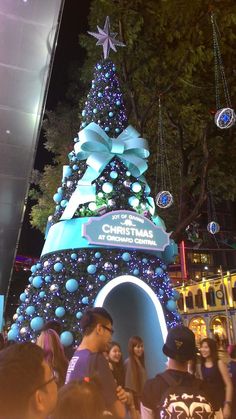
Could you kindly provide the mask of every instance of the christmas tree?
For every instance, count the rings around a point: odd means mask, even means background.
[[[156,213],[154,201],[150,194],[150,189],[143,174],[147,171],[148,144],[133,127],[128,125],[123,99],[116,73],[116,67],[108,57],[110,47],[115,49],[115,45],[124,45],[115,39],[115,34],[110,34],[108,17],[105,26],[96,35],[99,44],[103,46],[104,58],[96,64],[92,84],[82,115],[82,123],[78,135],[74,140],[74,149],[68,154],[69,164],[63,167],[62,183],[53,197],[56,205],[54,214],[49,217],[46,240],[39,262],[31,267],[31,274],[27,288],[20,296],[20,304],[14,316],[14,321],[8,334],[9,339],[24,341],[36,338],[46,321],[54,319],[60,321],[63,327],[61,341],[66,346],[79,343],[80,335],[79,321],[85,308],[95,304],[101,291],[116,278],[133,278],[130,282],[141,283],[157,296],[163,311],[167,327],[171,327],[180,321],[176,303],[177,294],[171,287],[166,265],[172,260],[176,252],[176,246],[166,231],[164,223]]]

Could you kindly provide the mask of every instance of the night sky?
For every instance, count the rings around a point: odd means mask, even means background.
[[[46,110],[52,110],[56,107],[57,103],[63,100],[68,87],[68,69],[71,62],[77,62],[79,67],[83,62],[85,55],[85,51],[79,46],[79,34],[84,33],[88,30],[87,23],[87,17],[89,12],[90,0],[85,0],[81,1],[75,0],[65,0],[65,4],[61,24],[56,52],[54,59],[53,68],[50,83],[46,106]],[[41,252],[44,242],[44,237],[40,232],[32,228],[29,221],[29,215],[31,207],[30,201],[28,201],[18,249],[17,253],[22,255],[35,256],[39,256]],[[44,139],[41,132],[34,167],[42,172],[44,165],[50,163],[52,159],[52,155],[43,146]]]

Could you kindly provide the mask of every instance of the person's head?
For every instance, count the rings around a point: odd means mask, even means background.
[[[68,362],[64,353],[64,349],[60,341],[58,334],[52,329],[45,330],[47,331],[42,331],[37,340],[37,345],[43,349],[45,356],[45,358],[51,367],[57,371],[59,375],[59,384],[64,384],[66,372],[68,366]]]
[[[121,348],[119,344],[119,343],[113,341],[109,346],[108,355],[108,359],[112,362],[116,364],[120,363],[120,362],[122,359],[122,355]]]
[[[0,351],[0,419],[46,419],[52,412],[55,407],[57,399],[57,387],[55,381],[53,372],[45,360],[43,349],[31,342],[25,343],[18,343]]]
[[[211,359],[211,360],[215,365],[217,362],[218,358],[218,354],[217,343],[214,339],[208,338],[204,338],[200,343],[200,348],[201,360],[203,364],[207,359]]]
[[[102,352],[107,350],[108,346],[111,341],[111,338],[113,331],[112,327],[113,321],[109,313],[103,308],[95,307],[96,308],[87,309],[81,319],[80,323],[81,331],[82,329],[83,338],[91,337],[95,345],[98,352]]]
[[[132,336],[129,340],[128,344],[128,348],[129,356],[131,357],[138,358],[143,364],[144,362],[144,347],[143,340],[138,336]]]
[[[227,350],[229,355],[231,359],[236,359],[236,345],[234,344],[230,345],[229,345]]]
[[[185,326],[180,325],[169,329],[167,336],[166,341],[163,347],[163,352],[171,361],[172,366],[178,370],[178,366],[183,367],[188,367],[188,361],[192,360],[195,358],[197,351],[195,341],[195,336],[193,332]]]
[[[54,330],[60,337],[60,335],[62,332],[62,326],[60,322],[56,320],[50,320],[44,324],[42,331],[46,331],[46,330],[50,329]]]
[[[84,381],[80,382],[78,381],[74,381],[70,382],[59,390],[58,397],[58,402],[55,410],[51,419],[101,419],[104,409],[104,405],[102,397],[98,387],[95,382],[91,381],[88,382]]]

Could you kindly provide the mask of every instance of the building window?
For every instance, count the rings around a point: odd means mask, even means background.
[[[178,300],[178,306],[179,310],[184,310],[184,302],[183,293],[180,293],[180,296]]]
[[[206,327],[206,323],[204,319],[201,317],[195,317],[190,321],[189,326],[190,330],[192,330],[195,335],[197,345],[199,345],[201,340],[207,337]]]
[[[220,290],[222,291],[221,306],[222,305],[228,304],[228,299],[227,290],[225,286],[226,285],[221,284],[220,286]],[[226,296],[226,300],[225,302],[225,298]]]
[[[186,307],[190,309],[193,309],[193,295],[191,291],[189,291],[187,296],[186,297]]]
[[[207,265],[211,264],[211,255],[207,253],[191,253],[188,255],[190,260],[193,264],[203,264]]]
[[[198,289],[197,294],[195,296],[195,303],[198,308],[203,308],[203,297],[201,289]]]
[[[213,287],[209,287],[207,294],[206,292],[206,296],[207,304],[210,306],[216,306],[215,291]]]

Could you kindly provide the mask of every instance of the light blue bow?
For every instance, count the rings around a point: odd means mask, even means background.
[[[139,178],[147,169],[147,164],[146,159],[149,155],[148,143],[145,139],[141,138],[139,134],[132,126],[128,126],[117,138],[111,139],[100,126],[93,122],[78,133],[79,141],[75,144],[74,149],[77,156],[78,160],[85,160],[88,167],[84,175],[78,182],[76,189],[73,193],[62,215],[61,220],[71,219],[76,211],[79,205],[84,203],[96,201],[96,185],[92,185],[93,181],[98,178],[109,162],[116,156],[120,158],[134,177]]]

